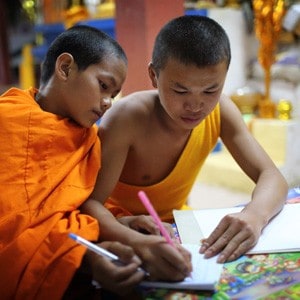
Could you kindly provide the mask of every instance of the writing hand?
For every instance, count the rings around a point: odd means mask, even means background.
[[[207,259],[208,258],[219,254],[217,262],[222,263],[232,261],[244,254],[256,244],[261,233],[262,227],[258,223],[257,218],[253,214],[247,213],[242,211],[242,212],[230,214],[224,217],[209,237],[202,240],[202,245],[200,249],[200,253],[203,253]]]
[[[191,254],[178,243],[174,243],[175,247],[174,247],[167,243],[164,237],[152,235],[144,235],[144,238],[138,241],[138,243],[134,247],[139,256],[143,262],[143,268],[147,270],[150,274],[150,279],[153,280],[181,281],[190,274],[192,270],[191,259]]]

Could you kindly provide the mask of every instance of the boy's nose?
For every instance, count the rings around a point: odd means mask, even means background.
[[[204,105],[205,104],[201,101],[197,100],[195,100],[187,102],[185,107],[186,109],[191,111],[193,112],[197,112],[202,110]]]
[[[112,99],[109,97],[106,97],[102,98],[100,105],[101,105],[101,108],[106,110],[110,108],[112,104]]]

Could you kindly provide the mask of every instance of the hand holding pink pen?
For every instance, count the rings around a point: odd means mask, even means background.
[[[146,192],[140,191],[139,190],[138,195],[141,201],[149,213],[152,217],[154,221],[158,227],[161,233],[161,234],[171,246],[175,247],[174,243],[166,229],[163,225],[157,213],[153,207],[149,199],[145,193]]]
[[[140,191],[139,190],[138,195],[141,201],[154,221],[157,225],[160,231],[162,236],[166,239],[167,243],[178,250],[179,250],[174,243],[165,227],[163,225],[157,213],[153,207],[149,199],[145,193],[144,191]],[[187,253],[185,249],[185,253],[181,251],[179,251],[183,256],[185,261],[186,267],[187,268],[183,271],[184,277],[189,276],[191,277],[192,266],[191,265],[191,256],[187,256]]]

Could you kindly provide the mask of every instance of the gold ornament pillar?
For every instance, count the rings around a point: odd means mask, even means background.
[[[277,43],[281,28],[282,21],[285,11],[284,0],[254,0],[253,2],[255,29],[255,33],[260,43],[258,51],[258,60],[264,71],[264,75],[265,93],[263,98],[258,104],[259,117],[264,118],[275,118],[276,105],[272,102],[270,95],[271,75],[271,65],[275,62],[275,58]]]

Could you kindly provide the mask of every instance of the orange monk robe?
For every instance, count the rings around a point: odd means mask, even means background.
[[[220,132],[220,109],[218,104],[214,111],[209,115],[193,130],[188,142],[185,147],[176,165],[169,175],[160,182],[150,186],[135,186],[120,182],[119,181],[110,198],[107,199],[105,206],[117,217],[132,215],[148,214],[137,195],[139,190],[144,190],[150,199],[154,207],[163,221],[172,222],[173,218],[172,209],[188,209],[187,201],[190,192],[197,176],[205,160],[217,142]]]
[[[34,99],[34,89],[24,91],[12,88],[0,97],[0,163],[1,167],[0,176],[1,191],[0,196],[0,299],[60,299],[80,264],[85,251],[84,247],[77,244],[68,237],[67,233],[74,232],[90,240],[97,240],[99,233],[99,227],[97,221],[89,216],[80,214],[77,209],[88,197],[93,189],[97,173],[100,167],[100,143],[97,137],[97,128],[83,128],[68,120],[42,110]]]

